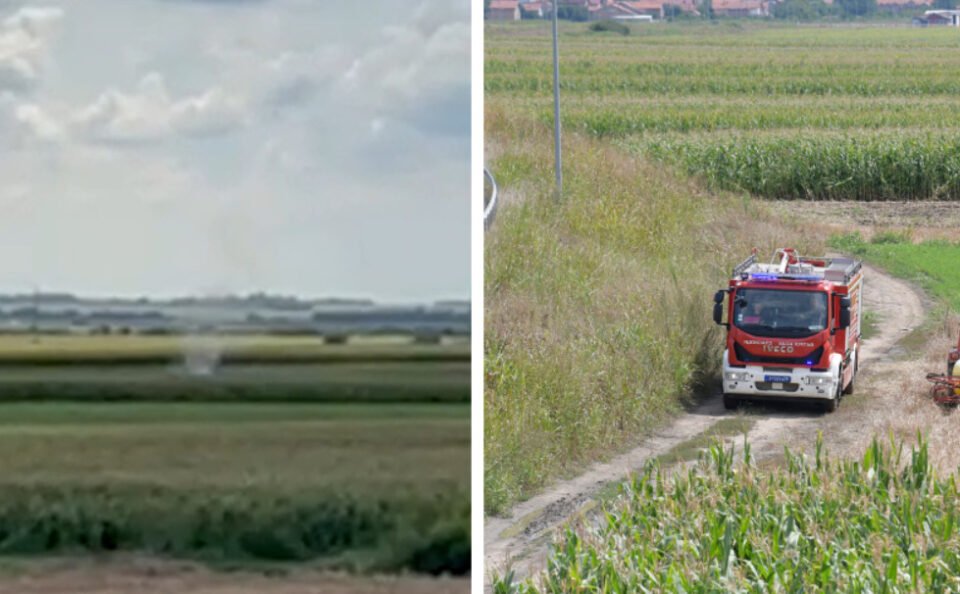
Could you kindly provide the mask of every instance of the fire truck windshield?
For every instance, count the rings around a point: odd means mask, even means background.
[[[766,289],[740,288],[735,293],[733,318],[735,326],[750,334],[758,336],[788,338],[810,336],[827,328],[827,294],[821,291],[798,291]]]

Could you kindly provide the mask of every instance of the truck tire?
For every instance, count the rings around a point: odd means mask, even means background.
[[[740,400],[738,397],[730,395],[723,393],[723,405],[726,410],[736,410],[740,404]]]
[[[822,407],[825,413],[831,413],[837,411],[839,398],[836,394],[834,397],[830,399],[823,402]]]

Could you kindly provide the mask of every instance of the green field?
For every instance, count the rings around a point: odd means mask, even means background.
[[[953,311],[960,311],[960,244],[937,240],[915,243],[905,234],[889,233],[876,235],[869,241],[865,241],[858,233],[834,236],[830,240],[830,246],[861,257],[882,267],[896,276],[913,281],[934,297],[947,303]]]
[[[188,374],[177,341],[168,338],[72,337],[3,337],[0,341],[0,517],[0,554],[18,555],[121,551],[187,558],[216,563],[300,562],[360,570],[464,573],[469,570],[469,353],[464,345],[325,345],[293,339],[247,338],[228,341],[210,375]]]
[[[960,198],[960,139],[948,129],[960,101],[960,38],[946,29],[823,27],[789,28],[728,23],[719,25],[667,24],[634,27],[628,36],[588,33],[586,24],[565,25],[561,41],[562,119],[567,130],[612,139],[632,152],[662,160],[717,187],[772,198],[883,200],[887,199]],[[540,22],[520,26],[487,25],[486,84],[487,112],[502,112],[507,119],[532,119],[546,124],[552,121],[550,54],[546,27]]]
[[[416,344],[401,342],[390,337],[358,339],[345,344],[328,344],[320,337],[231,336],[51,335],[17,335],[0,335],[0,365],[90,365],[99,364],[116,365],[179,364],[191,353],[211,354],[221,364],[276,363],[413,362],[470,361],[469,344],[465,341],[457,341],[446,344]]]
[[[465,343],[436,345],[402,344],[383,340],[330,346],[315,338],[283,337],[205,337],[201,338],[124,336],[0,336],[0,402],[49,400],[112,401],[356,402],[469,402],[469,346]],[[211,365],[211,369],[192,370],[187,358],[197,356]]]

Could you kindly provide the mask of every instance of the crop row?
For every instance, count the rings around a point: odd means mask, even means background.
[[[641,150],[655,157],[678,165],[689,173],[703,177],[715,187],[749,192],[759,196],[778,199],[850,200],[874,201],[879,200],[960,199],[960,136],[934,133],[918,134],[897,133],[834,135],[813,132],[788,135],[751,136],[723,135],[706,138],[661,137],[641,143]]]
[[[0,488],[0,554],[15,555],[58,553],[131,551],[214,561],[316,561],[330,565],[382,570],[407,570],[426,573],[465,573],[470,566],[469,494],[453,492],[421,498],[396,496],[386,493],[358,497],[344,492],[312,492],[293,495],[248,490],[223,492],[186,491],[157,488],[57,487],[36,485]]]
[[[683,102],[664,101],[633,104],[627,101],[569,102],[561,114],[564,128],[600,137],[621,137],[639,134],[731,130],[755,130],[808,128],[829,130],[939,127],[945,119],[952,117],[960,105],[950,102],[938,102],[922,105],[918,102],[877,103],[868,109],[860,108],[848,101],[820,101],[807,104],[800,102],[778,106],[769,106],[748,101],[740,103],[726,102],[714,104],[701,97],[703,104],[698,106]],[[543,101],[525,102],[496,100],[500,104],[552,126],[552,108]]]
[[[717,77],[711,78],[695,75],[665,75],[628,77],[590,76],[562,78],[561,92],[576,94],[621,93],[665,94],[772,95],[812,95],[816,96],[837,95],[854,95],[872,97],[891,95],[912,96],[941,95],[955,95],[960,92],[960,81],[957,77],[958,72],[928,74],[918,73],[912,78],[905,76],[883,78],[833,78],[814,75],[799,77],[788,73],[777,75],[757,72],[753,75],[736,78]],[[506,93],[547,94],[552,92],[552,79],[548,70],[544,69],[535,73],[488,78],[485,85],[486,93]]]
[[[515,585],[507,575],[495,583],[496,593],[625,592],[945,592],[960,589],[960,542],[957,537],[960,509],[956,477],[937,477],[929,463],[926,443],[922,443],[903,460],[902,449],[884,448],[875,440],[860,460],[830,460],[823,453],[819,442],[813,460],[786,452],[785,469],[763,472],[753,469],[747,448],[743,465],[736,465],[733,451],[716,445],[688,472],[671,475],[652,464],[624,488],[622,499],[600,519],[597,525],[568,530],[556,544],[547,571],[537,579]]]

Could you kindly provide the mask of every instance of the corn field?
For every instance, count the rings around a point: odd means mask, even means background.
[[[826,455],[819,440],[812,460],[786,451],[784,468],[765,473],[752,467],[748,444],[739,463],[733,450],[715,444],[688,471],[672,476],[653,463],[624,487],[619,502],[594,525],[569,528],[555,546],[546,572],[537,579],[516,585],[509,575],[495,579],[495,593],[647,592],[843,592],[848,593],[953,592],[960,588],[960,554],[958,490],[955,476],[937,477],[929,462],[927,445],[922,441],[905,456],[902,445],[882,444],[875,439],[859,460],[839,460]]]
[[[723,189],[749,192],[765,198],[884,200],[959,199],[960,134],[951,128],[960,109],[960,38],[954,30],[758,27],[734,24],[709,26],[665,25],[635,27],[628,37],[588,33],[586,27],[568,26],[561,39],[562,122],[567,130],[620,141],[640,155],[652,156]],[[518,27],[488,26],[485,88],[488,106],[552,126],[549,35],[537,33],[536,23]]]

